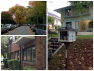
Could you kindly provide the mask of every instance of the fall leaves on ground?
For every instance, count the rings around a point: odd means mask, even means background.
[[[79,39],[81,38],[78,39],[74,42],[70,44],[69,49],[68,53],[69,51],[69,65],[68,69],[71,70],[93,70],[93,38],[85,38],[81,39],[83,38]],[[54,56],[53,56],[51,60],[48,61],[48,69],[51,70],[65,70],[66,63],[65,56],[65,47],[65,46],[61,48],[63,49],[60,49],[58,53]]]

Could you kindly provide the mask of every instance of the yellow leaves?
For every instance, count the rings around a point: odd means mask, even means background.
[[[64,68],[66,65],[67,64],[63,64]]]
[[[83,66],[83,67],[85,71],[85,66]]]
[[[59,56],[62,56],[60,53]]]
[[[78,60],[78,64],[81,64],[80,60],[79,62]]]
[[[84,57],[82,57],[81,60],[84,60]]]
[[[93,68],[91,67],[87,68],[90,70],[93,70]]]
[[[26,20],[26,17],[24,17],[24,20]]]
[[[26,18],[25,15],[26,16],[25,12],[26,14],[26,8],[23,6],[21,6],[17,4],[15,6],[9,9],[9,12],[15,15],[15,19],[17,23],[22,23],[22,19],[27,19]],[[24,17],[25,17],[25,18],[24,18]]]

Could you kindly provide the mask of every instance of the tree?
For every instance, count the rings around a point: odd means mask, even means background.
[[[29,1],[29,5],[30,5],[32,9],[31,10],[31,16],[35,18],[33,19],[37,19],[37,25],[39,22],[39,18],[41,17],[43,21],[42,23],[46,23],[46,1]]]
[[[26,18],[26,8],[23,6],[21,6],[17,4],[18,5],[16,5],[8,10],[10,11],[8,12],[13,13],[11,14],[16,17],[15,18],[16,23],[22,24],[24,19],[25,22]]]
[[[9,36],[1,36],[1,54],[5,59],[7,55],[7,48],[6,43],[7,45]]]
[[[12,17],[12,14],[7,11],[2,11],[1,14],[1,23],[6,24],[15,22]]]
[[[48,23],[52,24],[53,27],[54,25],[54,18],[50,16],[48,16]]]
[[[90,3],[90,1],[74,1],[74,3],[71,2],[73,1],[69,1],[69,3],[73,6],[77,5],[78,10],[80,14],[80,17],[83,21],[83,17],[82,12],[84,9],[86,12],[86,9],[82,6],[85,5],[88,7]]]

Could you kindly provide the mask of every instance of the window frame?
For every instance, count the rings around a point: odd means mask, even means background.
[[[16,53],[17,51],[17,58],[19,62],[20,60],[20,50],[16,51],[15,50],[15,56],[16,58]],[[19,60],[18,57],[18,53],[19,55]]]
[[[71,8],[65,9],[65,16],[71,16],[72,13],[71,13]],[[66,15],[66,13],[68,13],[68,15]],[[68,11],[69,10],[69,12]],[[70,14],[69,14],[70,13]]]
[[[36,62],[32,60],[32,49],[34,46],[35,50],[35,58],[36,56],[36,46],[35,45],[22,49],[22,61],[34,62]],[[28,55],[27,57],[27,51],[30,47],[31,49],[30,56],[30,60],[27,60]],[[24,60],[24,52],[26,49],[26,60]]]
[[[88,28],[93,28],[93,22],[94,21],[90,21],[89,23],[88,21]],[[89,26],[91,23],[92,22],[92,27],[90,26]]]
[[[14,59],[14,52],[10,53],[11,55],[11,59]],[[13,53],[13,58],[12,56]]]

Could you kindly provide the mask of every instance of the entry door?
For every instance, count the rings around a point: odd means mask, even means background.
[[[78,22],[75,23],[75,28],[78,33]]]

